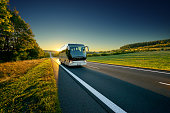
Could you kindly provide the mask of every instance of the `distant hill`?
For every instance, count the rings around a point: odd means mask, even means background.
[[[157,48],[166,47],[170,47],[170,39],[167,39],[163,40],[152,41],[146,42],[141,42],[132,44],[128,44],[121,47],[119,48],[122,49],[130,49],[142,47],[145,48]]]

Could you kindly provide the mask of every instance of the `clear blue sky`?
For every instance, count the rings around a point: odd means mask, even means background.
[[[16,8],[20,13],[21,17],[28,23],[29,23],[35,35],[35,38],[39,44],[41,48],[51,50],[57,50],[61,46],[66,43],[82,43],[88,45],[92,51],[109,50],[117,49],[121,46],[131,43],[148,41],[166,39],[170,38],[170,0],[10,0],[10,8],[16,7]]]

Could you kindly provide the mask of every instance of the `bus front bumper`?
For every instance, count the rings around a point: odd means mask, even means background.
[[[69,63],[69,66],[77,66],[86,65],[87,64],[86,61],[82,60],[84,61],[73,61]]]

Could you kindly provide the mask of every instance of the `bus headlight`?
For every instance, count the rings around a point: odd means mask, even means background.
[[[68,61],[71,63],[72,63],[72,60]]]

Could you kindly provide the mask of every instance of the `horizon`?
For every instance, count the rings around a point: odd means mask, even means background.
[[[119,48],[126,45],[130,45],[128,44],[126,44],[121,46],[117,49],[107,50],[103,50],[105,51],[109,51],[121,49]],[[58,50],[50,50],[42,49],[45,51],[55,51],[59,52],[59,48]],[[159,41],[161,40],[159,40],[153,40],[149,41],[146,42]],[[93,51],[89,50],[89,52],[100,52],[98,51]],[[161,39],[163,40],[167,40],[168,38],[166,39]],[[144,43],[142,42],[136,42],[139,43]],[[136,43],[132,43],[130,44],[134,44]],[[61,48],[63,46],[62,44]],[[70,44],[69,42],[68,44]],[[77,43],[76,42],[76,44],[77,44]],[[65,45],[65,44],[64,43],[64,45]],[[169,38],[169,39],[170,39],[170,38]]]
[[[145,42],[159,40],[168,39],[170,36],[169,29],[170,31],[170,15],[169,13],[170,9],[169,5],[169,1],[160,1],[162,0],[155,1],[149,0],[151,1],[141,0],[137,1],[133,0],[127,1],[120,0],[122,1],[98,0],[100,1],[92,0],[91,1],[75,0],[70,1],[66,0],[60,1],[56,0],[42,1],[38,0],[34,1],[33,0],[27,1],[18,0],[12,1],[9,2],[11,9],[16,8],[23,19],[30,25],[32,30],[39,45],[43,50],[58,50],[62,46],[67,43],[81,43],[89,46],[91,51],[106,51],[118,49],[123,45],[141,42]]]

